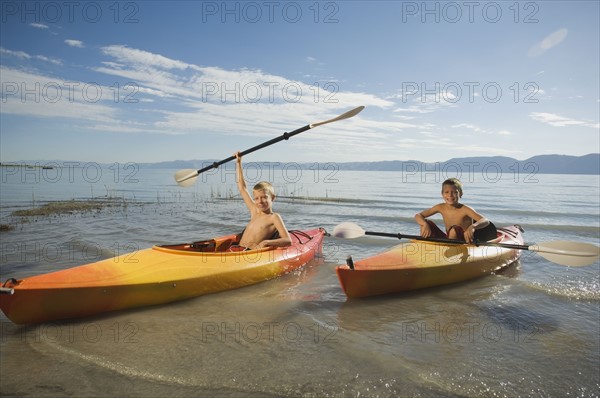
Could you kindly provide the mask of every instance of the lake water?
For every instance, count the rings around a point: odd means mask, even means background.
[[[324,243],[324,260],[282,277],[253,286],[166,305],[107,314],[97,317],[24,327],[15,325],[0,314],[0,393],[4,395],[73,396],[364,397],[425,396],[429,397],[598,396],[600,392],[600,263],[574,269],[550,263],[534,253],[524,252],[519,262],[502,273],[459,284],[405,294],[347,301],[338,283],[334,268],[350,254],[357,260],[380,252],[400,242],[392,239],[370,237],[349,241],[328,237]],[[118,164],[102,168],[95,164],[62,164],[50,170],[1,167],[0,223],[14,225],[11,231],[1,232],[0,275],[3,281],[67,268],[162,243],[189,241],[241,231],[249,216],[235,189],[233,169],[223,169],[201,176],[194,187],[184,190],[173,183],[173,170],[138,169],[136,165]],[[350,220],[371,231],[419,234],[412,215],[440,201],[441,181],[453,174],[444,170],[415,172],[338,172],[335,165],[317,165],[305,171],[290,163],[283,170],[249,163],[246,173],[249,185],[261,179],[273,180],[279,196],[273,208],[282,215],[289,230],[322,227],[331,232],[336,224]],[[472,174],[460,173],[466,191],[462,200],[499,225],[521,224],[527,243],[563,240],[600,244],[600,176],[508,174]],[[13,211],[37,207],[49,201],[112,198],[121,205],[87,213],[20,218],[11,215]]]

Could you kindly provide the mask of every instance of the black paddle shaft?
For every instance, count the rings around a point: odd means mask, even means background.
[[[399,233],[395,233],[373,232],[365,231],[365,235],[379,236],[384,237],[388,237],[400,239],[407,239],[427,241],[432,242],[457,244],[464,243],[459,241],[441,238],[425,238],[420,236],[412,235],[406,235]]]
[[[389,233],[377,232],[372,232],[366,231],[365,235],[379,236],[384,237],[389,237],[401,239],[409,239],[423,241],[442,243],[457,244],[464,244],[465,242],[450,239],[438,238],[425,238],[420,236]],[[492,246],[522,250],[529,250],[529,246],[525,245],[510,244],[489,242],[481,242],[477,241],[473,243],[477,246]]]
[[[301,133],[310,129],[311,129],[311,125],[307,125],[291,132],[285,132],[280,136],[272,139],[249,149],[240,152],[240,155],[243,156],[276,143],[283,140],[287,140],[293,136]],[[214,163],[199,170],[196,172],[199,174],[212,169],[217,168],[221,165],[235,159],[235,156],[230,156],[230,157]]]

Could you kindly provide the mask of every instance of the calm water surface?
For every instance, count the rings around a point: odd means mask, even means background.
[[[371,237],[349,241],[325,238],[324,259],[301,270],[261,284],[168,305],[107,314],[98,317],[19,328],[0,315],[0,392],[4,395],[63,396],[212,396],[227,397],[302,396],[314,397],[477,396],[598,396],[600,392],[600,264],[577,268],[558,266],[529,251],[505,272],[469,282],[407,294],[347,301],[333,271],[350,253],[356,259],[382,252],[398,241]],[[194,188],[182,189],[173,184],[173,170],[138,169],[128,164],[99,169],[94,164],[50,170],[2,169],[0,223],[15,225],[13,230],[1,233],[0,274],[3,280],[63,269],[162,243],[189,241],[240,231],[248,220],[247,211],[237,195],[232,170],[222,170],[200,178]],[[248,163],[247,177],[250,184],[261,179],[274,180],[279,196],[273,208],[282,214],[288,229],[323,227],[330,231],[340,222],[353,221],[370,231],[419,233],[412,215],[438,202],[443,173],[350,172],[324,166],[302,171],[292,165],[283,171]],[[600,244],[600,181],[598,176],[461,174],[466,189],[463,201],[500,225],[522,224],[527,242],[566,240]],[[16,210],[36,207],[53,200],[112,198],[121,205],[97,212],[21,218],[10,215]]]

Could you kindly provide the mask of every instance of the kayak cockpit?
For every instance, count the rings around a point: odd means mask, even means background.
[[[168,251],[176,251],[188,253],[224,253],[229,252],[232,247],[238,245],[240,241],[243,231],[242,233],[223,236],[207,240],[196,241],[189,243],[157,245],[153,248]],[[292,238],[292,246],[303,245],[313,239],[313,236],[303,231],[297,230],[289,230],[290,237]],[[275,239],[280,236],[275,233],[271,239]],[[240,250],[232,250],[236,252]]]
[[[213,253],[226,252],[231,246],[236,245],[239,241],[239,235],[230,235],[211,239],[179,244],[157,245],[158,248],[160,248],[178,251],[201,253]]]

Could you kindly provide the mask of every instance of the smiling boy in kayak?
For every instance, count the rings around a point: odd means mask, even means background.
[[[239,244],[240,248],[258,249],[266,247],[283,247],[291,245],[291,238],[280,215],[273,212],[272,207],[275,197],[275,193],[272,185],[268,182],[260,182],[253,187],[253,197],[251,197],[247,189],[242,167],[241,155],[238,151],[235,155],[236,159],[236,164],[237,186],[241,196],[250,212],[251,218],[242,234]]]
[[[485,241],[496,238],[496,229],[494,224],[468,206],[458,202],[463,195],[462,184],[458,179],[452,178],[443,182],[441,194],[444,202],[436,205],[415,215],[415,220],[420,226],[420,233],[422,237],[447,238],[457,240],[463,240],[471,244],[475,239]],[[442,214],[446,229],[446,233],[440,230],[435,223],[426,218],[438,213]]]

